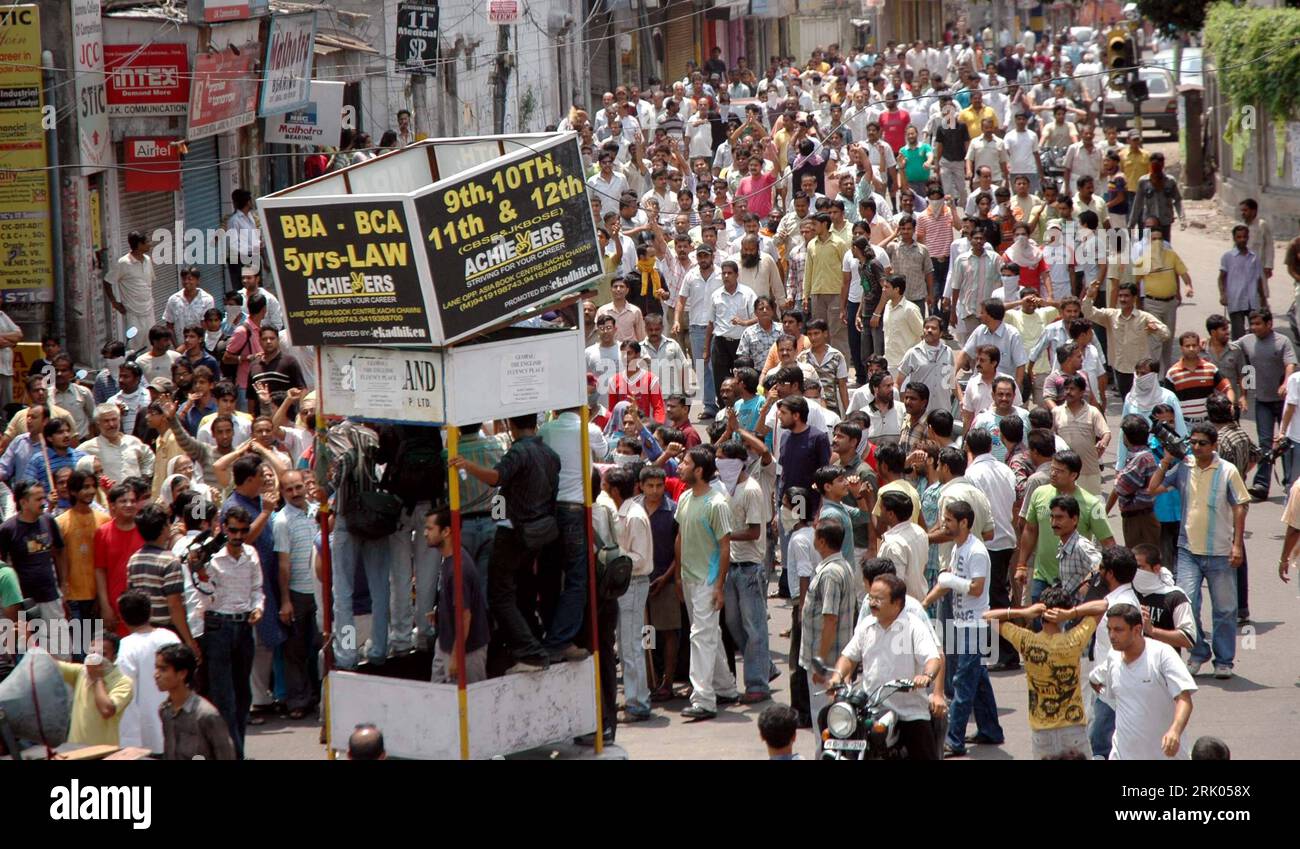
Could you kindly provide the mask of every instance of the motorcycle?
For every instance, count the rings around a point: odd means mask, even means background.
[[[900,760],[906,758],[907,750],[900,742],[897,714],[884,703],[894,693],[911,691],[915,687],[910,679],[899,679],[887,682],[868,693],[860,680],[852,684],[841,683],[834,688],[835,699],[818,714],[818,727],[825,728],[828,733],[822,743],[821,760]],[[818,674],[827,675],[833,671],[819,658],[813,658],[813,665]]]

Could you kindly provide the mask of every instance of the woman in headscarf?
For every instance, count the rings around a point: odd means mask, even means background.
[[[641,441],[645,458],[652,463],[658,457],[662,450],[651,432],[642,421],[635,405],[629,401],[622,401],[615,405],[604,431],[608,447],[608,457],[612,457],[616,450],[619,440],[624,437],[634,437]]]
[[[1174,427],[1177,433],[1184,438],[1188,435],[1188,430],[1177,398],[1173,391],[1161,386],[1159,382],[1159,362],[1152,358],[1146,358],[1135,364],[1135,377],[1133,387],[1125,398],[1120,418],[1132,414],[1141,416],[1151,421],[1153,409],[1158,405],[1167,404],[1173,408],[1175,417]],[[1122,438],[1117,448],[1116,469],[1122,469],[1127,459],[1128,451]]]
[[[159,498],[160,503],[168,507],[172,505],[176,496],[183,490],[177,489],[168,496],[171,489],[175,487],[174,477],[182,476],[189,482],[187,488],[206,500],[213,501],[213,495],[210,487],[205,483],[203,470],[188,454],[182,454],[169,459],[167,467],[167,474]]]

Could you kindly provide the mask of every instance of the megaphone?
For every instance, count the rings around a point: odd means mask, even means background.
[[[0,739],[5,750],[15,758],[19,759],[18,739],[33,740],[53,749],[67,741],[71,716],[71,703],[66,684],[56,661],[46,650],[31,647],[13,672],[0,683]]]

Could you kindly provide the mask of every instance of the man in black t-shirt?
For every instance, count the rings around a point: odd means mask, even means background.
[[[29,480],[20,480],[12,490],[19,509],[18,513],[0,525],[0,558],[12,566],[18,577],[23,596],[32,600],[36,605],[33,618],[58,621],[66,617],[60,590],[66,582],[66,565],[63,542],[56,523],[45,511],[46,495],[44,486]]]
[[[1177,587],[1171,574],[1162,568],[1159,547],[1149,544],[1140,544],[1132,547],[1138,568],[1131,585],[1139,599],[1144,620],[1144,632],[1147,637],[1166,643],[1177,649],[1191,649],[1194,644],[1196,628],[1196,619],[1189,600],[1185,593]]]
[[[963,209],[967,200],[968,184],[965,175],[965,159],[970,139],[968,127],[958,116],[959,110],[951,95],[945,93],[940,96],[940,114],[931,120],[931,133],[934,159],[938,161],[940,176],[945,195],[951,196]]]
[[[456,683],[458,679],[455,651],[456,603],[450,511],[445,509],[428,513],[423,534],[428,546],[437,549],[442,556],[437,605],[434,613],[437,637],[433,662],[432,683]],[[466,683],[486,680],[487,647],[489,640],[488,610],[479,570],[469,553],[462,548],[463,603],[467,618],[464,647]]]

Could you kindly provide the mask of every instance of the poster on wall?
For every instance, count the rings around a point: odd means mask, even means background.
[[[258,116],[262,117],[304,108],[309,103],[316,28],[316,13],[272,17],[266,53],[262,68],[262,86]]]
[[[81,173],[86,176],[103,171],[111,158],[105,75],[105,58],[102,35],[101,0],[72,0],[73,50],[76,62],[74,96],[76,100]]]
[[[266,118],[265,142],[272,143],[337,147],[340,141],[344,95],[346,83],[339,81],[327,81],[313,80],[310,85],[309,102],[302,108]]]
[[[255,72],[256,55],[251,46],[237,53],[229,48],[214,54],[199,54],[195,59],[186,137],[191,140],[227,132],[253,122],[256,117],[257,91],[257,78]]]
[[[42,122],[41,40],[39,10],[34,4],[0,8],[0,41],[10,64],[0,65],[0,171],[6,178],[0,181],[0,297],[4,304],[47,302],[53,300],[52,275],[50,201],[48,188],[46,135]]]

